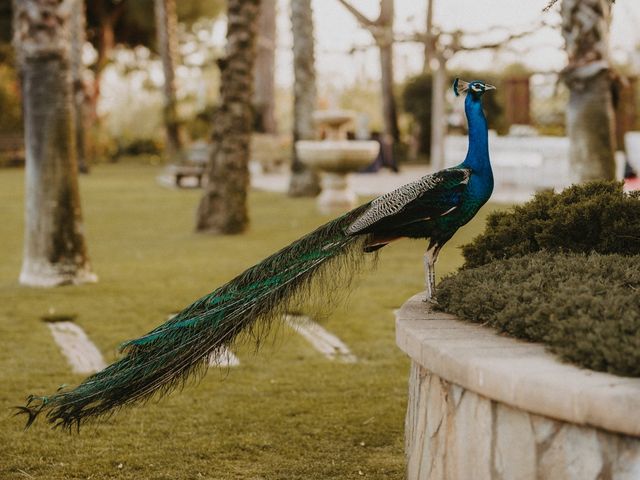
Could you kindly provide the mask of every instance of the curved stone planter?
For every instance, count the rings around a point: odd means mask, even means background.
[[[406,429],[407,478],[412,479],[490,479],[494,480],[563,479],[590,480],[595,479],[640,480],[640,380],[590,371],[561,363],[541,345],[523,342],[499,335],[492,329],[459,321],[452,315],[430,311],[422,301],[423,293],[408,300],[397,313],[396,323],[397,343],[412,359]]]

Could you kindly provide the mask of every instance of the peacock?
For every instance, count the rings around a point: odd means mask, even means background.
[[[423,177],[358,207],[320,227],[252,267],[211,293],[197,300],[168,321],[141,337],[121,344],[122,357],[70,390],[63,387],[51,396],[29,396],[24,406],[18,407],[18,414],[27,414],[27,428],[43,413],[54,427],[79,428],[87,420],[112,414],[120,408],[163,395],[182,385],[191,377],[205,374],[210,358],[240,339],[253,338],[260,341],[261,335],[274,319],[279,318],[322,283],[335,285],[338,271],[347,281],[367,255],[400,238],[427,239],[428,244],[424,259],[427,302],[433,302],[435,290],[435,264],[441,249],[460,227],[469,221],[489,198],[494,187],[488,147],[488,129],[482,106],[483,93],[496,88],[482,81],[466,82],[456,78],[453,87],[455,95],[466,93],[465,108],[469,130],[469,146],[467,156],[461,164]]]

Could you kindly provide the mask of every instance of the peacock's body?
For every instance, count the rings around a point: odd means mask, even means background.
[[[429,244],[425,257],[425,267],[427,291],[427,300],[431,302],[435,288],[435,263],[441,249],[457,230],[471,219],[491,196],[494,184],[488,149],[488,126],[483,112],[481,98],[485,91],[496,88],[479,81],[468,83],[455,79],[454,88],[456,95],[468,91],[465,101],[465,108],[469,129],[469,147],[467,155],[463,162],[457,166],[434,173],[373,200],[363,214],[347,231],[352,234],[366,233],[372,236],[365,247],[365,251],[373,251],[401,237],[428,239]]]
[[[493,87],[479,81],[469,83],[456,80],[453,87],[456,93],[468,91],[465,101],[465,110],[469,125],[469,150],[466,158],[460,165],[434,173],[377,198],[324,225],[274,254],[186,308],[173,318],[142,337],[125,343],[122,348],[125,356],[103,370],[89,377],[74,389],[60,391],[49,397],[30,396],[19,412],[28,414],[27,427],[44,411],[51,424],[65,427],[78,426],[88,419],[109,414],[119,408],[169,391],[183,384],[192,374],[206,371],[210,356],[237,340],[241,334],[254,336],[258,339],[271,320],[284,313],[316,282],[324,278],[323,273],[331,273],[331,285],[336,286],[336,271],[342,271],[346,280],[352,274],[356,265],[372,252],[399,238],[421,238],[429,240],[425,261],[427,276],[427,299],[431,301],[434,289],[434,265],[440,250],[459,228],[470,220],[488,199],[493,188],[493,179],[489,160],[487,126],[481,103],[482,94]]]

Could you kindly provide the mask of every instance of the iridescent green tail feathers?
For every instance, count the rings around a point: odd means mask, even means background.
[[[344,230],[363,212],[364,205],[326,224],[269,257],[211,293],[196,301],[167,322],[145,335],[122,345],[123,356],[103,370],[89,377],[74,389],[63,389],[50,396],[28,396],[26,405],[18,408],[18,414],[27,414],[27,428],[43,413],[52,425],[67,428],[78,427],[87,420],[111,414],[122,407],[144,401],[155,396],[161,396],[183,385],[189,378],[203,375],[208,367],[210,357],[242,338],[260,340],[272,321],[303,302],[313,283],[315,296],[319,287],[339,288],[335,280],[339,277],[348,282],[364,258],[363,247],[368,235],[347,235]],[[322,282],[324,272],[331,274],[331,281]]]

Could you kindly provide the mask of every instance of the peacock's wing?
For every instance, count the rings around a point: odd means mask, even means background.
[[[366,210],[347,228],[346,233],[352,235],[367,233],[374,233],[382,231],[389,232],[408,224],[450,214],[460,206],[463,193],[469,181],[471,169],[455,167],[447,169],[425,176],[420,179],[374,199]]]

